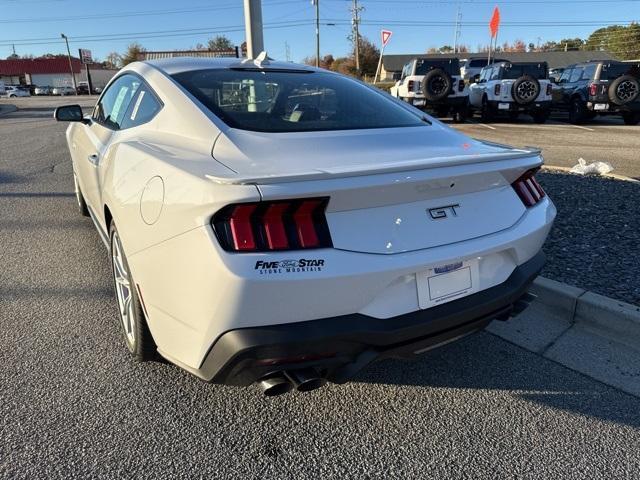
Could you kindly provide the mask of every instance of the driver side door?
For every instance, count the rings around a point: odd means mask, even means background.
[[[104,175],[104,161],[109,155],[111,146],[123,121],[129,105],[141,83],[140,77],[130,74],[124,74],[110,84],[98,101],[88,122],[79,124],[75,133],[72,144],[74,169],[81,191],[88,206],[95,219],[101,218],[102,202],[101,182]]]

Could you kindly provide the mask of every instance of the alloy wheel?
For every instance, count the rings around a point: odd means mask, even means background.
[[[135,331],[135,321],[133,307],[133,297],[129,274],[120,239],[117,231],[114,231],[112,237],[111,251],[116,294],[122,323],[127,341],[131,346],[135,345],[136,338]]]

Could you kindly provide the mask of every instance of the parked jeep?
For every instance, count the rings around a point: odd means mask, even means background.
[[[597,115],[621,115],[626,125],[637,125],[640,121],[640,63],[633,62],[597,61],[572,65],[566,68],[553,91],[554,105],[569,113],[569,122],[578,124],[593,118]]]
[[[451,113],[454,121],[459,122],[466,118],[468,109],[468,88],[461,75],[459,62],[458,58],[418,59],[412,60],[404,66],[400,80],[390,89],[391,94],[417,107],[423,107],[434,111],[439,116],[446,116]]]
[[[520,63],[502,62],[483,68],[478,82],[470,86],[470,107],[480,111],[483,121],[491,121],[500,113],[507,113],[510,119],[515,120],[522,113],[530,114],[536,123],[544,123],[549,115],[552,97],[552,84],[548,77],[548,67],[546,63],[518,62]]]

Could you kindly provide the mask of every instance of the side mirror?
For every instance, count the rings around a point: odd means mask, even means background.
[[[59,121],[80,122],[86,123],[85,121],[81,107],[78,105],[69,105],[56,108],[54,112],[54,116],[55,120]]]
[[[480,79],[480,74],[477,74],[473,76],[473,81],[474,83],[478,83]]]

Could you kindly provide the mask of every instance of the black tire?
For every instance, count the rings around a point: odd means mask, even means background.
[[[88,217],[90,216],[85,199],[84,198],[77,180],[76,174],[74,172],[74,187],[76,199],[77,204],[79,212],[82,216]]]
[[[545,110],[538,110],[531,113],[534,123],[541,124],[545,123],[549,117],[549,111]]]
[[[139,361],[145,361],[157,359],[157,348],[148,327],[144,312],[141,306],[136,285],[131,275],[126,257],[120,242],[120,250],[126,271],[125,273],[129,282],[131,298],[131,330],[133,333],[133,340],[128,336],[125,329],[123,317],[118,296],[118,285],[115,262],[113,259],[114,253],[114,242],[119,240],[115,222],[112,221],[109,230],[110,248],[110,252],[112,259],[112,269],[114,281],[114,289],[116,293],[116,301],[118,305],[119,315],[119,323],[125,343],[134,360]]]
[[[488,101],[486,96],[482,98],[481,117],[482,122],[490,122],[494,120],[495,116],[495,110],[491,106]]]
[[[515,80],[512,86],[512,96],[515,102],[520,105],[527,105],[533,103],[537,98],[540,92],[541,87],[539,81],[535,78],[529,75],[524,75]]]
[[[454,111],[453,116],[453,122],[456,123],[464,123],[467,119],[469,116],[469,108],[467,104],[466,106],[460,107]]]
[[[585,122],[586,116],[587,111],[583,101],[577,97],[571,100],[569,115],[569,122],[573,124],[580,124]]]
[[[453,82],[451,76],[443,70],[439,68],[435,68],[431,70],[424,76],[422,84],[422,90],[426,99],[433,102],[441,101],[447,97],[450,93]]]
[[[638,79],[632,75],[622,75],[622,76],[614,80],[609,87],[608,91],[608,95],[611,102],[617,105],[624,105],[632,102],[636,100],[640,94],[640,83]]]
[[[628,112],[624,112],[623,114],[622,112],[622,117],[625,124],[626,125],[638,125],[639,122],[640,124],[640,113]]]
[[[439,106],[435,108],[435,110],[436,116],[441,117],[447,117],[449,113],[449,107],[447,106]]]

